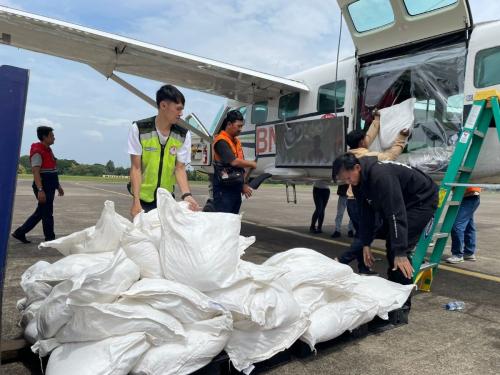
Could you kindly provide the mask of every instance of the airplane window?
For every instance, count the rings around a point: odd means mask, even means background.
[[[390,0],[358,0],[348,6],[348,10],[356,30],[361,33],[385,26],[393,23],[395,19]]]
[[[323,85],[319,87],[318,95],[317,110],[322,113],[327,112],[342,112],[344,107],[346,87],[346,80],[341,80],[343,81],[334,82]]]
[[[500,84],[500,71],[497,66],[500,66],[500,47],[493,47],[495,48],[486,49],[481,51],[477,53],[475,60],[474,75],[474,86],[477,88],[482,88],[486,87]]]
[[[239,111],[242,115],[244,119],[244,122],[246,122],[247,108],[246,106],[241,106],[243,107],[235,108],[235,109]]]
[[[266,101],[261,101],[263,102],[258,102],[253,105],[252,109],[251,118],[251,122],[254,124],[261,124],[267,121],[268,109],[268,102]]]
[[[436,107],[434,99],[426,99],[422,100],[418,100],[415,104],[415,108],[414,112],[415,116],[415,123],[432,121],[434,117],[435,107]]]
[[[206,130],[208,130],[210,134],[214,134],[215,131],[217,126],[221,121],[221,118],[224,113],[226,106],[224,103],[219,109],[216,116],[215,116],[209,129]]]
[[[446,121],[456,123],[462,123],[463,110],[464,100],[464,95],[465,94],[461,93],[448,97],[447,101],[446,110],[444,116],[443,121]]]
[[[436,0],[404,0],[405,5],[408,12],[411,16],[414,16],[434,11],[457,3],[459,0],[440,0],[442,1]]]
[[[291,93],[280,97],[279,102],[278,115],[279,119],[287,119],[295,116],[298,114],[300,97],[300,93]]]

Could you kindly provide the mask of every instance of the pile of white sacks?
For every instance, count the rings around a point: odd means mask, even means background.
[[[402,286],[378,277],[364,277],[354,274],[350,268],[309,249],[297,248],[274,255],[261,266],[239,259],[256,238],[240,236],[241,216],[232,214],[192,212],[182,203],[177,203],[167,191],[159,190],[158,195],[158,210],[139,214],[132,223],[115,212],[113,202],[107,201],[97,225],[41,245],[58,249],[66,257],[52,264],[40,260],[23,273],[21,284],[26,296],[18,302],[26,338],[33,343],[32,350],[42,356],[50,355],[46,375],[71,375],[168,374],[188,374],[207,364],[224,349],[237,369],[249,373],[255,363],[267,359],[291,346],[298,339],[305,341],[313,350],[316,343],[332,339],[371,320],[377,315],[386,319],[389,311],[401,307],[411,292],[412,286]]]

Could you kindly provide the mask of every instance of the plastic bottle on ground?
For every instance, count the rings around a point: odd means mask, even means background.
[[[450,302],[445,305],[444,304],[445,309],[450,311],[463,310],[465,307],[465,303],[462,301],[454,301]]]

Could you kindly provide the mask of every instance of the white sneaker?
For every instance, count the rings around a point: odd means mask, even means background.
[[[476,257],[475,254],[470,254],[472,255],[464,255],[464,260],[471,261],[476,261]]]
[[[464,262],[464,258],[460,256],[458,256],[454,255],[446,259],[446,262],[453,264]]]

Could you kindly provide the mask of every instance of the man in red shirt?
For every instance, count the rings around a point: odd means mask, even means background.
[[[30,231],[41,221],[46,242],[55,239],[53,213],[53,203],[56,189],[61,197],[65,193],[59,183],[57,167],[55,158],[50,147],[54,143],[55,139],[52,127],[42,126],[37,128],[37,136],[40,141],[31,145],[30,158],[34,180],[32,187],[38,202],[35,212],[28,218],[24,224],[15,230],[12,234],[13,237],[24,243],[31,243],[26,237],[26,233]]]

